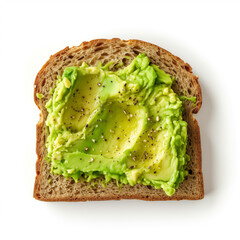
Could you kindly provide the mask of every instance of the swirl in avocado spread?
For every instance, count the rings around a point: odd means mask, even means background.
[[[65,68],[63,75],[59,77],[51,99],[47,102],[46,106],[48,113],[46,124],[49,130],[49,134],[46,145],[48,150],[47,161],[51,163],[51,173],[63,175],[67,178],[71,177],[77,182],[82,175],[89,181],[104,175],[106,182],[114,179],[121,183],[133,185],[137,184],[151,185],[157,189],[162,188],[167,195],[171,196],[187,174],[186,167],[189,157],[186,153],[187,137],[187,123],[182,118],[183,103],[171,88],[173,78],[155,65],[150,63],[149,58],[144,54],[140,54],[126,67],[114,72],[109,70],[110,63],[104,66],[100,64],[96,67],[92,67],[84,63],[79,67],[69,67]]]

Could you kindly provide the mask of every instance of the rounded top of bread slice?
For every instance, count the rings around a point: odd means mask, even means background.
[[[123,67],[127,65],[140,53],[145,53],[149,57],[150,61],[160,67],[164,71],[175,77],[175,81],[173,85],[173,89],[177,94],[189,97],[195,96],[198,100],[194,106],[188,101],[187,108],[194,113],[197,113],[201,107],[202,101],[202,97],[200,85],[199,85],[197,76],[193,75],[191,66],[169,52],[168,51],[153,44],[138,40],[122,40],[115,38],[113,39],[99,39],[88,42],[83,42],[81,45],[72,47],[71,48],[67,47],[50,57],[50,58],[38,73],[35,82],[35,87],[36,85],[34,96],[35,102],[42,110],[44,107],[43,105],[49,97],[49,89],[54,87],[58,75],[61,76],[65,67],[71,66],[79,66],[84,62],[92,66],[96,66],[99,61],[105,64],[113,60],[116,66],[121,61],[124,63]],[[40,102],[35,93],[41,93],[45,97]],[[112,66],[114,71],[114,63]]]

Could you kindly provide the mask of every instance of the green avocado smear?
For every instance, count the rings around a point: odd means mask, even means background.
[[[128,66],[115,72],[109,70],[110,63],[104,66],[100,63],[95,68],[84,63],[79,67],[66,67],[62,76],[58,78],[52,97],[46,104],[48,115],[46,122],[49,132],[47,140],[47,161],[51,163],[51,173],[62,175],[67,178],[72,178],[77,182],[82,175],[88,181],[104,176],[105,182],[115,179],[117,183],[134,185],[138,184],[149,185],[158,189],[162,188],[167,195],[171,196],[187,174],[186,167],[189,157],[186,153],[187,137],[187,123],[182,118],[183,102],[171,88],[173,78],[155,65],[150,63],[149,58],[144,54],[139,54]]]

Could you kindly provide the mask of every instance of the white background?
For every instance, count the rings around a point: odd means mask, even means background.
[[[88,1],[63,1],[19,2],[0,1],[0,114],[0,217],[0,239],[140,239],[207,239],[220,237],[237,239],[239,235],[240,193],[240,152],[239,129],[240,93],[240,79],[239,74],[240,44],[240,4],[236,1],[201,1],[197,2],[189,1],[123,1]],[[47,203],[38,201],[32,198],[35,173],[35,126],[38,120],[39,112],[33,101],[33,85],[36,74],[51,55],[67,46],[79,45],[83,41],[99,38],[112,38],[113,36],[127,39],[136,38],[154,43],[168,50],[190,64],[195,74],[199,76],[203,97],[203,105],[197,117],[201,130],[205,198],[200,201],[156,202],[146,202],[134,200],[76,203]]]

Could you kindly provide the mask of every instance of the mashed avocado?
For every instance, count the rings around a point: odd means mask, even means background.
[[[49,135],[47,139],[47,148],[48,152],[47,159],[51,164],[51,169],[54,174],[59,174],[68,178],[72,177],[76,181],[83,175],[88,181],[104,175],[106,182],[114,179],[121,183],[133,186],[137,183],[152,186],[158,189],[161,188],[170,196],[174,194],[175,190],[183,180],[187,173],[185,169],[189,157],[186,153],[187,137],[187,123],[182,120],[182,102],[171,88],[173,80],[170,75],[166,73],[150,62],[148,57],[144,54],[139,54],[128,66],[115,72],[108,70],[109,64],[104,66],[100,64],[96,67],[92,67],[84,63],[79,67],[69,67],[65,68],[63,75],[59,77],[51,99],[47,102],[46,107],[49,114],[46,123],[49,130]]]

